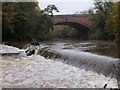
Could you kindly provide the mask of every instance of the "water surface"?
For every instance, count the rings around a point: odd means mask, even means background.
[[[64,49],[69,50],[82,51],[89,52],[101,55],[110,56],[108,57],[113,57],[117,58],[118,57],[118,53],[117,46],[116,44],[112,42],[98,41],[80,41],[76,40],[64,39],[66,40],[60,39],[56,39],[56,40],[44,42],[42,42],[42,45],[46,45],[51,48],[56,49],[61,49],[59,50]]]

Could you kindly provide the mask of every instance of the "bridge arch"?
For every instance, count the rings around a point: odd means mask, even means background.
[[[59,22],[53,25],[63,25],[70,26],[76,29],[77,30],[85,30],[89,31],[90,29],[90,28],[82,24],[76,22],[72,22],[66,21],[68,22]]]
[[[86,39],[88,38],[88,32],[90,29],[90,28],[84,25],[77,22],[65,21],[67,22],[59,22],[53,25],[55,26],[60,25],[64,25],[69,26],[76,29],[77,31],[78,29],[78,31],[80,34],[80,36],[81,34],[83,38]]]

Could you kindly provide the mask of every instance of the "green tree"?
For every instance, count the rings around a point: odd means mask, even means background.
[[[16,2],[14,3],[4,2],[2,8],[3,6],[3,14],[2,12],[3,18],[3,41],[6,40],[17,40],[21,41],[25,40],[30,41],[34,39],[35,40],[42,40],[47,38],[48,37],[47,34],[49,31],[50,30],[54,29],[53,28],[52,20],[51,19],[53,15],[52,11],[55,10],[59,11],[56,9],[55,5],[48,5],[48,7],[43,11],[39,8],[38,3],[39,2]],[[50,13],[52,14],[49,14]]]
[[[36,14],[35,9],[36,11],[37,3],[35,2],[18,2],[17,4],[16,2],[15,11],[17,13],[14,18],[13,20],[15,33],[15,38],[17,38],[21,40],[29,38],[29,40],[32,36],[32,33],[34,29],[36,23],[35,22],[35,18],[37,17],[33,16]]]
[[[13,18],[16,14],[16,12],[14,12],[14,7],[15,3],[11,2],[2,2],[2,37],[3,41],[8,40],[6,39],[12,38],[12,36],[14,32],[13,28],[15,27],[12,25],[12,23]]]
[[[39,40],[49,38],[48,36],[50,35],[48,34],[50,30],[53,30],[53,24],[52,19],[53,15],[53,11],[59,12],[56,6],[54,5],[48,5],[47,8],[43,9],[45,10],[39,11],[40,10],[37,11],[38,15],[42,15],[40,16],[36,16],[38,20],[36,21],[38,22],[36,28],[34,32],[34,38],[36,38],[36,36]],[[41,31],[42,29],[42,33]]]
[[[99,2],[95,0],[95,5],[94,3],[95,6],[93,12],[92,10],[88,12],[91,14],[89,15],[90,17],[91,22],[92,20],[92,27],[93,25],[91,32],[90,30],[90,34],[88,35],[90,35],[90,39],[103,40],[113,40],[113,36],[110,31],[109,31],[105,29],[109,29],[105,27],[108,25],[106,25],[106,21],[109,19],[107,19],[109,14],[109,9],[112,7],[113,3],[114,2],[111,2],[104,0],[99,1]]]

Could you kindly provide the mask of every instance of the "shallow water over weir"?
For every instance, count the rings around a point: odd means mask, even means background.
[[[97,54],[101,55],[105,55],[110,57],[114,57],[117,58],[118,56],[118,51],[117,46],[116,44],[111,42],[97,41],[81,41],[69,39],[64,39],[66,40],[60,39],[56,39],[52,41],[42,42],[43,47],[44,46],[46,46],[53,49],[62,50],[68,50],[79,51],[83,51]]]
[[[46,58],[50,58],[56,60],[58,60],[64,63],[75,66],[79,68],[83,68],[82,69],[95,71],[100,74],[105,74],[103,75],[108,76],[112,75],[113,71],[114,71],[114,67],[117,65],[118,61],[116,58],[113,58],[105,56],[94,54],[82,51],[65,50],[61,50],[46,48],[48,47],[44,47],[42,48],[38,51],[38,55],[39,53],[40,55],[45,57]]]

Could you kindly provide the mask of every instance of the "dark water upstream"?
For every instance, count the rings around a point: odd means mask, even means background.
[[[118,51],[117,48],[115,44],[110,42],[96,41],[83,41],[73,40],[65,39],[67,40],[60,39],[56,39],[56,40],[44,42],[41,43],[44,45],[46,45],[51,48],[56,49],[62,49],[66,50],[64,49],[68,50],[81,51],[89,52],[101,55],[105,55],[111,57],[116,57],[117,59],[118,55]]]

